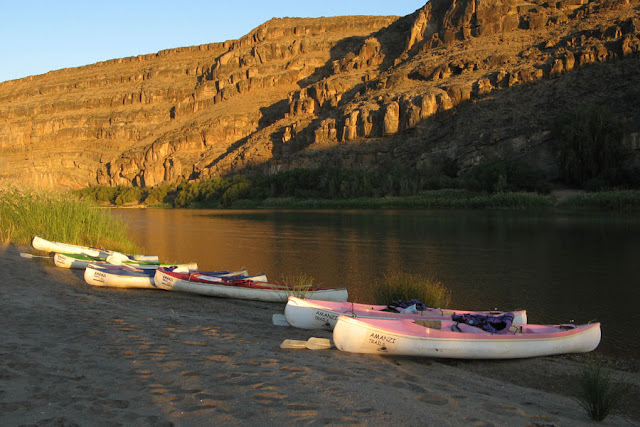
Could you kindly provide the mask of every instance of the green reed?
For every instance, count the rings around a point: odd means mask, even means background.
[[[297,273],[295,274],[282,276],[280,280],[277,283],[282,285],[290,290],[290,294],[296,297],[301,298],[305,298],[307,294],[314,286],[318,286],[315,282],[314,278],[306,273]]]
[[[419,300],[428,307],[441,308],[449,307],[451,303],[451,291],[436,279],[415,274],[396,272],[397,273],[386,274],[381,278],[377,279],[374,284],[374,296],[377,304],[387,305],[395,301],[409,301],[413,299]]]
[[[640,208],[640,190],[620,190],[618,191],[608,191],[602,192],[586,193],[572,197],[559,204],[560,208],[577,209],[616,210],[628,210]]]
[[[580,382],[581,388],[577,400],[587,413],[590,418],[596,421],[602,421],[611,413],[622,406],[630,386],[625,383],[614,383],[611,371],[608,367],[604,366],[602,361],[598,360],[589,362],[583,367],[580,378]]]
[[[447,190],[434,190],[411,196],[381,197],[368,197],[345,199],[299,199],[292,197],[265,199],[258,205],[263,208],[330,209],[386,209],[390,208],[425,209],[450,208],[457,209],[543,209],[554,207],[552,201],[547,197],[533,193],[519,193],[511,192],[491,194],[485,194],[455,189]]]
[[[130,252],[137,252],[141,250],[128,238],[126,225],[107,210],[97,208],[93,202],[79,200],[74,195],[15,188],[11,188],[0,191],[0,240],[5,243],[12,243],[20,245],[29,245],[33,235],[56,241],[91,246],[100,246],[115,250]]]

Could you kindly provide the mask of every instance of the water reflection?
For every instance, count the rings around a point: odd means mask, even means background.
[[[326,286],[348,286],[351,301],[372,301],[371,283],[386,272],[401,271],[434,276],[452,290],[455,307],[481,309],[495,308],[504,309],[527,308],[532,323],[587,322],[594,319],[603,322],[603,338],[600,351],[630,355],[636,354],[640,348],[639,338],[633,327],[640,318],[635,305],[640,299],[637,263],[635,259],[640,252],[640,220],[633,216],[542,214],[514,212],[402,211],[266,211],[148,210],[115,210],[129,223],[135,239],[148,250],[169,261],[197,261],[201,269],[236,269],[244,267],[255,273],[262,272],[275,279],[305,271]]]

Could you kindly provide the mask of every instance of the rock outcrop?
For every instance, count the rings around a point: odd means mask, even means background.
[[[0,84],[0,178],[22,180],[38,186],[76,188],[97,184],[148,186],[250,170],[274,171],[339,164],[345,167],[371,168],[391,158],[413,167],[429,169],[445,158],[455,158],[463,171],[480,162],[499,157],[522,158],[541,167],[552,177],[556,170],[549,151],[550,130],[556,117],[584,103],[605,103],[629,124],[629,141],[636,141],[640,126],[640,6],[639,0],[561,0],[552,4],[538,0],[432,0],[408,17],[343,17],[308,19],[287,18],[270,20],[239,40],[171,50],[58,71]],[[640,148],[630,142],[628,162],[640,162]]]

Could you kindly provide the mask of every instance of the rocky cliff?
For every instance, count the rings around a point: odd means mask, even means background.
[[[361,16],[308,19],[272,19],[239,40],[163,51],[156,54],[108,61],[78,68],[61,70],[0,84],[0,179],[19,179],[38,186],[77,188],[95,184],[148,186],[187,179],[198,179],[246,170],[274,171],[339,164],[345,167],[370,168],[394,158],[410,167],[435,168],[444,159],[456,159],[462,170],[495,157],[521,158],[555,174],[555,166],[549,151],[550,130],[557,116],[587,102],[605,104],[628,123],[628,162],[640,162],[640,0],[566,0],[557,2],[509,0],[432,0],[413,14],[400,18]]]

